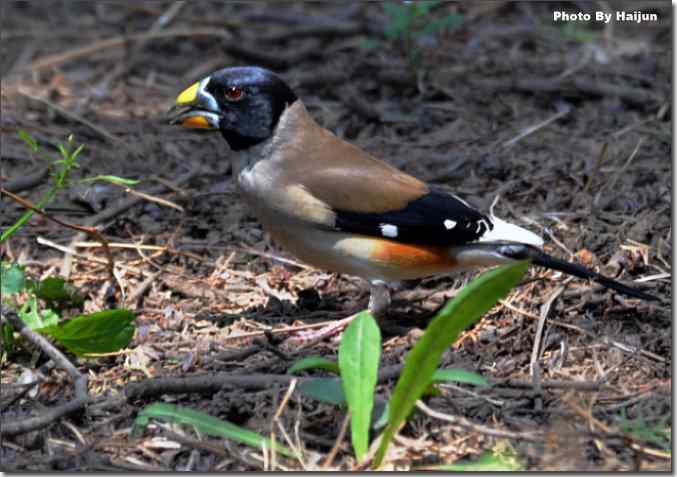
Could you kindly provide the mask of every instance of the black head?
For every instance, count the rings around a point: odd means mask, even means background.
[[[171,119],[172,123],[194,128],[220,130],[222,134],[233,150],[242,150],[257,144],[271,137],[280,117],[287,107],[296,101],[297,97],[285,82],[269,70],[258,67],[233,67],[217,71],[189,87],[178,96],[173,110],[179,110]]]

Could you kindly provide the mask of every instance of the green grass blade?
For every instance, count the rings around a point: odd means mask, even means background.
[[[442,464],[418,469],[418,470],[439,471],[452,471],[456,472],[475,471],[485,472],[508,471],[524,471],[523,466],[516,461],[516,459],[495,454],[491,452],[487,452],[481,456],[478,460],[469,462],[457,462],[453,464]]]
[[[310,356],[300,360],[290,367],[287,372],[289,374],[293,374],[303,370],[314,369],[323,369],[339,375],[339,368],[337,363],[325,358],[317,356]]]
[[[432,382],[454,382],[477,385],[478,386],[489,386],[488,380],[479,374],[462,369],[454,368],[446,368],[442,369],[437,369],[432,376]]]
[[[257,448],[265,447],[271,449],[274,443],[276,451],[290,457],[294,455],[291,450],[257,433],[199,411],[166,403],[154,403],[144,408],[138,415],[134,423],[132,434],[137,435],[146,427],[150,419],[156,419],[168,422],[192,425],[201,432],[213,436],[227,438]]]
[[[483,274],[471,282],[439,312],[406,358],[405,366],[395,387],[390,402],[390,418],[374,461],[374,466],[378,467],[382,462],[387,448],[395,433],[413,409],[416,402],[429,386],[442,354],[457,338],[464,329],[492,308],[498,300],[510,291],[519,281],[528,267],[528,262],[521,262],[500,267]]]
[[[363,311],[353,320],[343,334],[339,348],[338,360],[343,388],[351,415],[351,430],[353,447],[358,461],[362,460],[368,451],[369,435],[371,416],[374,403],[374,392],[377,381],[378,367],[381,349],[381,340],[380,331],[376,322],[369,312]]]

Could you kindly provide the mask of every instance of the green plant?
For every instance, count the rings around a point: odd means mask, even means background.
[[[425,332],[407,356],[404,367],[390,399],[373,428],[379,428],[386,423],[380,446],[374,460],[374,467],[378,468],[382,462],[391,440],[413,410],[417,400],[430,391],[435,382],[453,381],[482,386],[488,385],[486,379],[474,373],[455,369],[438,369],[442,354],[458,337],[462,331],[488,311],[519,282],[527,268],[527,261],[494,269],[476,278],[448,303],[431,322]],[[380,334],[373,317],[364,311],[346,329],[339,348],[338,370],[341,378],[318,378],[306,381],[299,386],[299,390],[307,396],[335,404],[346,404],[351,413],[352,440],[358,461],[364,458],[368,444],[368,435],[371,421],[377,370],[381,345]],[[309,356],[289,369],[294,372],[315,368],[336,372],[335,362],[323,358]]]
[[[62,158],[51,163],[51,168],[52,184],[50,188],[41,198],[36,204],[37,209],[41,209],[51,202],[59,191],[67,187],[68,183],[68,179],[72,171],[80,166],[76,162],[78,157],[84,148],[82,144],[74,149],[74,139],[71,134],[67,139],[66,145],[59,143],[58,148]],[[3,242],[16,233],[34,214],[33,210],[27,210],[19,219],[0,235],[0,242]],[[19,130],[18,135],[30,148],[33,154],[40,155],[40,150],[36,141],[25,131]]]
[[[463,20],[463,15],[453,13],[437,18],[432,18],[431,11],[443,2],[439,0],[423,0],[392,3],[383,3],[384,10],[389,19],[384,28],[384,34],[387,39],[398,44],[402,49],[407,59],[407,63],[414,74],[420,65],[421,53],[418,44],[423,37],[436,34],[445,30],[450,30],[457,27]]]
[[[619,418],[619,427],[621,431],[630,435],[634,439],[657,447],[663,451],[670,453],[672,448],[671,435],[671,415],[669,414],[656,419],[653,424],[640,413],[636,419],[629,419],[626,414],[625,409],[623,409]]]
[[[1,262],[0,266],[2,286],[2,303],[16,310],[18,315],[29,328],[52,338],[69,351],[77,355],[112,352],[116,351],[128,345],[134,334],[133,313],[124,309],[108,310],[75,316],[68,320],[62,320],[61,311],[66,308],[81,307],[84,302],[84,297],[61,277],[49,277],[43,280],[37,281],[26,278],[23,268],[16,264]],[[11,354],[14,346],[13,328],[8,324],[3,324],[2,335],[5,353]]]
[[[52,201],[61,190],[68,188],[71,184],[71,175],[74,170],[79,168],[77,160],[86,145],[82,144],[76,147],[73,135],[69,135],[65,144],[61,143],[57,145],[61,158],[50,162],[52,182],[49,189],[35,204],[35,208],[42,210],[48,204]],[[90,183],[98,181],[103,181],[122,186],[130,186],[138,183],[138,181],[111,175],[99,175],[94,177],[81,179],[77,182]],[[27,210],[17,221],[0,234],[0,243],[5,241],[17,232],[34,214],[34,210]],[[29,148],[32,154],[39,157],[43,160],[47,161],[34,138],[24,130],[19,129],[17,134]]]
[[[24,268],[15,263],[1,262],[2,303],[14,309],[23,322],[31,329],[52,337],[58,343],[74,354],[103,353],[115,351],[128,345],[134,333],[134,316],[129,310],[117,309],[76,316],[66,321],[61,318],[65,309],[82,308],[85,299],[78,290],[61,277],[50,277],[37,281],[26,278]],[[44,214],[43,208],[52,201],[60,191],[70,186],[72,172],[79,168],[77,160],[85,145],[75,146],[74,139],[70,134],[65,144],[58,143],[60,158],[50,163],[52,181],[48,190],[34,205],[2,189],[3,194],[13,198],[28,209],[16,221],[0,234],[0,243],[12,237],[31,217],[36,211]],[[4,322],[1,332],[4,353],[11,354],[15,344],[13,327]],[[78,180],[82,182],[107,181],[115,184],[128,186],[138,182],[114,176],[97,176]],[[30,149],[31,153],[45,160],[35,139],[23,130],[19,130],[18,135]]]

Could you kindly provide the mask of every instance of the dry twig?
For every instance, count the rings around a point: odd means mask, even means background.
[[[4,305],[0,305],[2,317],[16,330],[53,360],[55,364],[66,371],[74,381],[75,397],[66,403],[47,410],[36,416],[20,420],[15,420],[11,422],[2,422],[0,429],[0,435],[10,437],[41,429],[63,416],[79,410],[89,402],[88,387],[88,378],[86,374],[81,374],[67,358],[44,337],[30,329],[16,313]]]

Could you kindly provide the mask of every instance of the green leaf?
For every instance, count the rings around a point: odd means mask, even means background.
[[[39,147],[36,140],[32,137],[29,133],[22,129],[17,129],[17,133],[20,139],[24,141],[30,148],[34,153],[38,151]]]
[[[139,184],[141,182],[138,180],[130,179],[112,175],[100,175],[84,179],[81,182],[87,183],[88,182],[102,181],[111,183],[116,185],[125,186],[131,186]]]
[[[43,310],[39,309],[37,297],[33,295],[31,295],[18,311],[18,315],[27,326],[32,330],[37,330],[57,324],[59,320],[59,316],[54,311],[49,309]]]
[[[486,452],[477,461],[465,461],[452,464],[445,464],[416,469],[419,470],[446,471],[480,471],[484,472],[505,471],[522,471],[526,469],[514,458],[507,457],[490,452]]]
[[[138,436],[147,426],[151,418],[179,424],[187,424],[193,426],[202,433],[212,436],[227,438],[257,448],[265,447],[269,449],[275,446],[276,451],[290,457],[294,455],[291,450],[257,433],[199,411],[166,403],[155,403],[146,407],[140,412],[135,420],[132,430],[132,436]]]
[[[315,378],[301,382],[298,386],[299,392],[307,397],[320,401],[330,403],[330,404],[341,405],[346,402],[346,398],[340,380],[333,378]]]
[[[325,358],[317,356],[310,356],[300,360],[288,369],[287,374],[293,374],[303,370],[314,369],[323,369],[339,375],[339,367],[335,362]]]
[[[376,386],[381,347],[381,339],[379,327],[371,314],[364,310],[352,321],[344,332],[339,347],[338,360],[343,388],[351,415],[351,426],[352,442],[358,462],[363,460],[368,450],[368,442],[371,417],[374,401],[374,391]]]
[[[449,382],[449,381],[469,384],[473,384],[479,386],[489,386],[489,382],[482,375],[462,369],[454,368],[447,368],[443,369],[437,369],[432,376],[432,382]]]
[[[444,30],[451,30],[462,24],[464,19],[463,15],[455,14],[451,14],[446,16],[432,21],[426,24],[422,30],[421,34],[428,35],[432,35]]]
[[[390,402],[390,421],[384,432],[374,463],[376,469],[382,462],[387,448],[395,433],[413,409],[417,401],[430,384],[443,352],[456,340],[461,332],[493,307],[499,299],[509,292],[519,281],[528,267],[527,261],[500,267],[483,274],[469,284],[444,307],[432,321],[425,332],[407,356],[403,370],[393,392]]]
[[[57,143],[57,147],[64,161],[67,161],[69,157],[69,150],[61,143]],[[59,161],[55,161],[55,164],[59,164],[61,162]]]
[[[70,154],[70,161],[75,161],[86,145],[82,144],[81,145],[77,147],[77,148],[74,152]]]
[[[113,309],[77,316],[65,323],[40,329],[41,333],[51,336],[71,352],[77,355],[92,353],[104,353],[117,351],[127,346],[132,339],[135,329],[133,324],[134,316],[131,311],[124,309]]]
[[[63,307],[81,307],[84,303],[85,299],[76,287],[66,282],[65,278],[59,277],[49,277],[36,284],[35,292],[38,297],[52,304],[57,304]]]
[[[24,290],[26,283],[23,267],[13,263],[2,262],[0,266],[0,282],[2,296],[18,293]]]
[[[409,28],[413,17],[410,13],[409,9],[406,5],[402,5],[391,3],[384,3],[383,6],[385,12],[390,18],[390,22],[385,25],[384,30],[385,36],[392,39],[397,38],[404,35]]]

